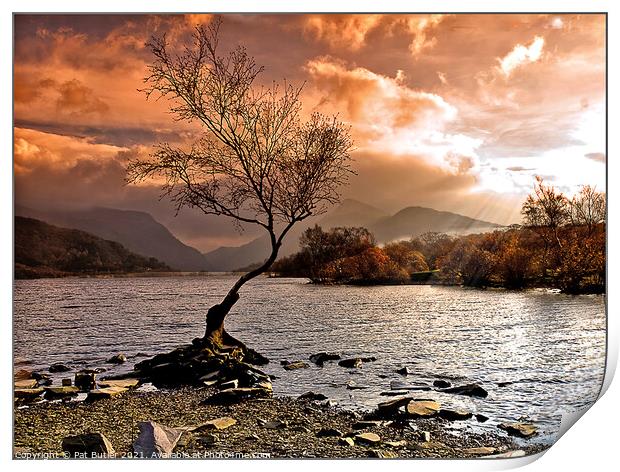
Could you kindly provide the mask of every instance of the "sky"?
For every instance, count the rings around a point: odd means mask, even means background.
[[[284,81],[304,85],[302,96],[305,117],[313,111],[336,115],[350,126],[355,145],[352,155],[355,174],[342,192],[343,198],[354,198],[391,213],[413,204],[454,212],[503,224],[520,222],[520,207],[538,175],[570,196],[586,183],[605,190],[605,19],[604,15],[476,14],[390,15],[244,15],[223,15],[220,42],[225,51],[242,44],[264,69],[258,84]],[[212,15],[16,15],[14,25],[14,147],[15,203],[37,209],[100,206],[148,211],[183,241],[205,251],[224,245],[240,245],[258,235],[251,227],[241,232],[228,220],[185,209],[177,216],[170,202],[160,199],[157,185],[126,186],[125,167],[131,158],[148,156],[156,143],[191,144],[202,132],[197,125],[173,120],[167,100],[148,100],[140,89],[152,58],[145,44],[152,35],[166,34],[169,40],[182,45],[196,25],[213,21]]]

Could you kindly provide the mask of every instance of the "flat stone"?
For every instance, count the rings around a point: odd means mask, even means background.
[[[109,440],[102,433],[87,433],[78,435],[65,437],[62,441],[62,450],[74,457],[79,456],[79,457],[100,458],[113,457],[116,455],[113,447]]]
[[[303,394],[298,397],[299,400],[322,401],[328,399],[328,397],[323,394],[310,391]]]
[[[140,432],[138,437],[133,444],[133,451],[142,457],[149,458],[156,458],[165,457],[171,454],[178,441],[185,430],[180,428],[172,428],[164,426],[152,421],[140,422],[138,424]]]
[[[491,459],[500,458],[507,458],[524,457],[526,454],[524,450],[514,450],[512,451],[508,451],[503,453],[486,456],[485,455],[485,459],[487,458]]]
[[[451,421],[466,420],[472,418],[473,414],[467,410],[456,408],[458,409],[441,409],[439,412],[439,416],[444,419]]]
[[[237,403],[246,399],[270,397],[272,392],[269,390],[261,388],[255,388],[250,387],[246,388],[234,388],[221,391],[209,397],[203,401],[206,404],[230,404]]]
[[[361,358],[353,358],[349,359],[344,359],[338,362],[338,365],[342,367],[349,368],[358,368],[362,367],[363,362]]]
[[[378,404],[377,409],[378,414],[393,414],[397,412],[401,407],[406,405],[413,399],[407,396],[406,397],[402,397],[391,400],[384,402]]]
[[[352,380],[348,382],[346,388],[349,390],[358,390],[370,388],[367,386],[358,384]]]
[[[285,429],[288,425],[287,423],[279,420],[268,421],[260,419],[258,421],[261,426],[267,429],[276,430]]]
[[[364,445],[374,445],[379,444],[381,440],[379,435],[374,433],[367,432],[363,433],[355,434],[354,438],[355,442]]]
[[[37,387],[38,385],[37,380],[33,379],[26,379],[22,380],[18,380],[14,382],[14,385],[15,389],[33,389]]]
[[[239,381],[238,379],[234,379],[220,384],[219,387],[222,390],[224,390],[232,388],[238,388],[239,386]]]
[[[412,418],[426,418],[431,417],[437,415],[441,407],[440,403],[430,400],[415,400],[409,402],[406,407],[406,411],[408,416]]]
[[[533,436],[537,434],[537,428],[534,424],[528,423],[503,423],[498,425],[499,428],[505,430],[509,435],[524,438],[528,438]]]
[[[357,422],[352,425],[352,429],[357,430],[367,429],[369,428],[378,427],[382,425],[383,423],[382,421],[366,420],[362,420]]]
[[[355,443],[352,437],[342,437],[338,439],[338,444],[346,446],[353,446],[356,444]]]
[[[34,379],[33,373],[29,370],[25,369],[19,369],[15,371],[14,376],[14,380],[16,381]]]
[[[399,380],[395,380],[390,382],[390,386],[391,390],[404,390],[411,391],[409,390],[427,391],[431,390],[430,386],[422,384],[414,385],[405,383]]]
[[[407,441],[403,440],[398,440],[400,441],[388,441],[384,442],[385,445],[391,447],[395,448],[399,448],[406,447],[407,445]]]
[[[61,385],[64,386],[68,387],[72,385],[72,379],[68,378],[63,378],[61,381]]]
[[[228,428],[232,426],[238,422],[235,419],[230,417],[221,417],[211,420],[210,420],[197,426],[191,427],[186,430],[191,431],[216,430],[223,430]]]
[[[492,447],[472,447],[474,448],[469,448],[463,449],[463,453],[470,455],[485,455],[494,454],[497,450],[496,448]]]
[[[485,415],[481,414],[475,414],[475,417],[477,421],[483,423],[485,422],[490,418]]]
[[[343,433],[339,430],[334,428],[321,428],[316,434],[317,437],[342,437]]]
[[[433,382],[433,386],[437,388],[447,388],[451,387],[451,383],[449,381],[441,380],[436,380]]]
[[[330,361],[337,360],[341,359],[341,356],[335,353],[320,352],[322,353],[312,354],[309,358],[309,360],[319,366],[323,366],[326,361]]]
[[[52,364],[49,368],[49,372],[53,373],[64,372],[70,371],[71,369],[67,366],[61,363],[54,363],[56,364]]]
[[[283,366],[284,369],[290,371],[290,370],[294,370],[308,368],[309,364],[303,361],[297,361],[293,362],[290,362]]]
[[[401,368],[395,371],[399,374],[405,376],[413,374],[413,370],[410,368],[406,366],[402,368]]]
[[[105,388],[109,387],[133,388],[138,386],[140,382],[138,379],[132,378],[128,378],[124,379],[116,379],[102,380],[98,381],[98,385]]]
[[[72,386],[62,386],[58,387],[45,387],[44,390],[45,390],[44,397],[49,400],[60,399],[64,398],[77,396],[80,392],[79,388]]]
[[[478,397],[485,398],[488,396],[488,392],[484,388],[477,384],[474,383],[456,387],[454,387],[443,390],[443,392],[474,397]]]
[[[128,389],[122,387],[116,386],[112,386],[89,391],[85,401],[90,402],[114,397],[128,391]]]
[[[219,377],[221,375],[221,371],[220,370],[216,370],[208,373],[200,377],[199,380],[203,382],[216,381]]]
[[[44,393],[45,389],[42,387],[38,387],[36,388],[28,388],[22,389],[20,388],[14,389],[14,397],[21,399],[32,399],[36,398],[40,396]]]

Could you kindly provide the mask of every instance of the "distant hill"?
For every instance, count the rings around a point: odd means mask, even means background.
[[[375,236],[378,242],[384,243],[399,239],[407,239],[418,236],[427,232],[434,232],[464,234],[491,231],[502,226],[496,224],[471,218],[463,215],[416,206],[412,206],[401,210],[392,216],[382,218],[371,224],[368,228]]]
[[[321,219],[296,226],[284,241],[279,256],[291,255],[299,250],[298,240],[304,230],[315,223],[326,229],[341,226],[359,226],[368,228],[375,236],[378,243],[385,243],[399,239],[408,239],[430,231],[460,234],[491,231],[500,227],[500,225],[452,213],[421,207],[408,207],[391,216],[379,209],[354,199],[347,199]],[[265,236],[238,247],[221,247],[204,255],[207,262],[214,270],[231,271],[263,261],[268,255],[270,250],[269,239]]]
[[[35,219],[16,216],[14,221],[15,225],[15,278],[30,278],[82,274],[91,274],[137,272],[152,270],[169,270],[168,266],[153,258],[145,258],[129,251],[117,242],[108,241],[83,231],[57,227]]]
[[[199,271],[211,269],[200,252],[178,240],[166,227],[159,223],[149,214],[145,212],[122,210],[107,208],[97,208],[75,211],[39,211],[23,207],[16,207],[16,215],[35,218],[62,227],[82,230],[107,240],[116,241],[132,252],[147,257],[153,257],[163,262],[174,270],[189,271]]]

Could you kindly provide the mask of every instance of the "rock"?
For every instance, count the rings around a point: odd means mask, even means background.
[[[61,385],[67,387],[72,386],[72,380],[69,378],[63,378],[61,381]]]
[[[439,417],[450,421],[465,420],[472,418],[473,414],[467,410],[456,408],[458,409],[441,409],[439,412]]]
[[[338,365],[342,367],[349,368],[358,368],[362,367],[363,362],[361,358],[354,358],[350,359],[344,359],[338,362]]]
[[[267,421],[262,419],[258,419],[258,424],[267,429],[276,430],[285,429],[288,425],[287,423],[279,420]]]
[[[514,451],[509,451],[502,453],[489,456],[484,457],[486,458],[509,458],[522,457],[526,455],[525,451],[523,450],[512,450]]]
[[[220,417],[206,422],[199,425],[187,428],[187,431],[192,431],[215,430],[223,430],[228,428],[232,426],[238,422],[235,419],[230,417]]]
[[[342,437],[338,439],[338,444],[345,446],[354,446],[355,444],[353,438],[349,437]]]
[[[102,380],[98,381],[98,385],[105,388],[109,387],[133,388],[138,386],[140,382],[138,379],[132,378],[128,378],[124,379],[110,379]]]
[[[50,376],[48,374],[36,372],[32,372],[32,378],[36,380],[39,386],[48,386],[52,384],[52,380]]]
[[[360,433],[355,435],[354,438],[355,442],[364,445],[374,445],[379,444],[381,440],[379,435],[372,433],[367,432],[365,433]]]
[[[363,421],[358,421],[352,425],[352,429],[356,430],[360,430],[365,429],[381,426],[383,423],[382,421],[366,420],[361,420]]]
[[[451,383],[447,381],[443,380],[436,380],[433,382],[433,386],[437,388],[447,388],[451,387]]]
[[[377,407],[377,414],[382,416],[387,415],[393,415],[398,412],[401,407],[406,405],[413,399],[410,397],[401,397],[385,402],[379,403]]]
[[[45,389],[41,387],[37,387],[35,388],[18,388],[14,389],[14,397],[19,399],[26,400],[32,400],[37,398],[43,394]]]
[[[391,451],[379,450],[374,449],[369,451],[368,456],[371,457],[385,459],[389,459],[398,458],[398,456],[395,452]]]
[[[222,405],[237,403],[246,399],[259,398],[263,398],[271,396],[271,391],[261,388],[233,388],[231,389],[223,390],[209,397],[203,401],[206,404],[218,404]]]
[[[510,381],[506,381],[504,382],[498,382],[497,385],[499,387],[505,387],[514,383]]]
[[[87,372],[79,372],[75,374],[74,383],[76,387],[83,391],[89,391],[95,388],[96,386],[95,380],[96,374]]]
[[[488,396],[488,392],[484,388],[477,384],[474,383],[456,387],[449,388],[442,391],[445,393],[449,393],[468,396],[473,397],[478,397],[485,398]]]
[[[71,386],[63,386],[59,387],[45,387],[44,390],[45,390],[44,397],[45,399],[50,400],[60,399],[77,396],[80,391],[77,387]]]
[[[496,448],[492,447],[475,447],[471,448],[467,448],[462,450],[463,453],[469,455],[485,455],[494,454],[497,450]]]
[[[366,363],[369,362],[373,362],[377,360],[377,358],[373,356],[369,356],[371,357],[363,357],[361,358],[362,362]]]
[[[209,433],[200,436],[197,438],[197,442],[201,444],[204,447],[211,447],[218,443],[217,438],[215,435]]]
[[[528,423],[503,423],[498,425],[499,428],[505,430],[509,435],[524,438],[528,438],[533,436],[537,434],[537,428],[534,424]]]
[[[437,415],[440,410],[441,406],[439,403],[432,400],[413,400],[408,403],[406,407],[406,411],[407,415],[411,418],[426,418],[431,417]]]
[[[342,437],[343,433],[339,430],[334,428],[321,428],[316,434],[317,437]]]
[[[385,391],[380,393],[381,396],[398,396],[407,395],[408,393],[408,391],[404,390],[395,390],[393,391]]]
[[[71,370],[70,368],[65,365],[61,363],[55,363],[50,366],[48,370],[52,373],[66,372]]]
[[[129,389],[125,388],[116,386],[111,386],[90,391],[86,397],[85,402],[93,402],[99,400],[110,398],[121,394],[127,391]]]
[[[109,440],[102,433],[87,433],[78,435],[65,437],[62,441],[62,450],[74,457],[98,458],[113,457],[115,456],[115,452]]]
[[[355,390],[366,389],[369,387],[367,386],[355,384],[357,383],[352,380],[350,381],[348,381],[347,384],[346,388],[350,390]]]
[[[298,397],[299,400],[322,401],[328,399],[328,397],[323,394],[310,391],[303,394]]]
[[[322,353],[312,354],[309,358],[309,360],[317,365],[322,367],[326,361],[338,360],[341,359],[341,356],[335,353],[320,352]]]
[[[34,376],[32,371],[25,369],[19,369],[14,372],[14,381],[16,381],[34,379]]]
[[[290,427],[291,431],[305,433],[309,433],[310,431],[310,429],[309,428],[302,425],[296,425],[291,428]]]
[[[138,437],[133,444],[133,451],[142,457],[149,458],[157,458],[164,457],[171,454],[182,434],[186,430],[178,428],[170,428],[151,421],[139,422],[138,425],[140,432]]]
[[[127,359],[125,355],[121,353],[120,353],[113,356],[106,361],[108,363],[116,364],[120,364],[124,363],[128,360]]]
[[[236,379],[234,379],[220,384],[219,387],[222,390],[224,390],[232,388],[238,388],[239,386],[239,381]]]
[[[15,380],[14,385],[15,389],[32,389],[37,388],[38,384],[37,380],[33,379],[24,379],[22,380]]]
[[[204,382],[215,381],[219,378],[221,374],[221,370],[217,370],[208,373],[204,375],[199,378],[199,381]]]
[[[404,367],[402,368],[397,370],[396,372],[401,375],[405,376],[413,374],[413,370],[408,367]]]
[[[398,440],[400,441],[388,441],[384,442],[385,445],[391,447],[395,448],[399,448],[406,447],[407,445],[407,441],[403,440]]]
[[[422,385],[424,384],[416,385],[410,385],[403,382],[399,380],[395,380],[390,382],[390,388],[393,390],[412,390],[425,391],[429,391],[432,389],[427,385]]]
[[[419,431],[418,434],[419,440],[427,443],[431,441],[431,433],[428,431]]]
[[[282,367],[286,370],[295,370],[310,367],[308,366],[310,365],[303,361],[297,361],[293,362],[290,362]]]
[[[475,417],[477,421],[483,423],[487,421],[490,418],[485,415],[481,414],[476,414]]]

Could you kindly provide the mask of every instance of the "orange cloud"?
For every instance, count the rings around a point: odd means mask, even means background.
[[[500,69],[505,76],[509,77],[515,69],[529,62],[529,63],[538,61],[542,57],[542,52],[545,42],[544,38],[540,36],[536,36],[528,46],[518,44],[505,56],[499,60],[500,65]]]

